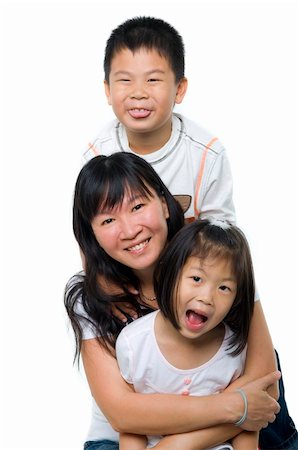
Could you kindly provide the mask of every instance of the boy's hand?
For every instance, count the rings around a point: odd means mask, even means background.
[[[112,315],[123,322],[128,322],[129,318],[133,319],[137,319],[138,315],[136,309],[129,302],[125,301],[114,302],[111,306]],[[123,294],[124,292],[120,287],[108,281],[102,276],[98,274],[97,280],[103,290],[112,295],[118,296]],[[137,290],[131,286],[127,286],[128,291],[134,296],[138,294]]]

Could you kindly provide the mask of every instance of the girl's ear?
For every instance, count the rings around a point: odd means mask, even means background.
[[[188,85],[188,81],[187,78],[183,77],[179,82],[177,86],[176,91],[175,103],[178,104],[182,103],[184,97],[186,93]]]
[[[111,101],[110,88],[109,83],[105,80],[104,79],[104,84],[105,94],[109,105],[112,105]]]

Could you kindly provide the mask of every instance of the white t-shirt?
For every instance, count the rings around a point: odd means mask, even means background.
[[[235,223],[235,212],[232,198],[233,196],[232,177],[229,163],[225,149],[218,139],[195,123],[181,115],[173,114],[172,125],[172,133],[170,139],[161,149],[146,155],[139,155],[152,165],[170,191],[173,195],[183,197],[184,201],[190,204],[184,216],[188,219],[200,216],[201,218],[214,217]],[[134,152],[130,149],[125,128],[116,118],[104,127],[100,133],[89,146],[83,157],[84,163],[98,155],[109,155],[119,151]]]
[[[178,369],[168,362],[160,350],[154,331],[155,318],[160,311],[156,311],[141,318],[130,324],[121,331],[117,340],[116,347],[117,359],[122,376],[129,383],[133,385],[136,392],[145,393],[175,393],[179,395],[189,395],[202,396],[220,393],[231,383],[243,373],[245,363],[246,349],[237,356],[231,356],[229,349],[229,339],[232,335],[232,331],[226,326],[224,339],[219,349],[209,361],[198,367],[186,370]],[[148,436],[149,448],[153,447],[159,440],[161,436]],[[215,448],[233,448],[226,444]]]

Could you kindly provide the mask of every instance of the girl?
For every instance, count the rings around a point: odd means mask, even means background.
[[[118,449],[118,431],[145,434],[167,434],[180,433],[175,442],[179,446],[182,433],[203,428],[201,440],[205,447],[212,444],[215,436],[221,441],[240,432],[233,424],[243,415],[243,398],[234,388],[217,396],[191,397],[187,398],[174,395],[144,395],[133,392],[120,375],[114,349],[116,338],[125,324],[112,315],[112,305],[121,299],[124,304],[133,304],[141,316],[157,308],[153,285],[153,272],[160,254],[167,243],[183,225],[183,212],[151,166],[135,154],[117,153],[107,157],[99,156],[89,161],[80,172],[75,188],[73,214],[74,233],[84,256],[84,272],[72,278],[68,284],[65,296],[65,303],[76,337],[76,356],[82,355],[85,370],[94,401],[91,426],[84,449]],[[273,421],[279,409],[277,402],[266,393],[269,385],[275,384],[279,374],[273,373],[268,376],[247,384],[243,388],[248,399],[248,416],[242,427],[248,430],[258,430]],[[166,446],[167,437],[160,442]],[[174,449],[172,436],[170,449]]]
[[[160,310],[152,313],[131,324],[120,332],[116,346],[117,358],[122,375],[127,382],[133,385],[136,392],[149,393],[173,393],[185,395],[207,395],[221,392],[244,371],[247,338],[254,305],[255,290],[252,263],[248,244],[242,232],[236,227],[221,221],[198,220],[182,229],[169,244],[157,265],[154,284]],[[235,440],[234,449],[255,450],[257,446],[257,433],[241,433]],[[130,450],[146,448],[147,442],[140,436],[122,435],[120,441],[120,450]],[[160,438],[152,436],[148,438],[148,448],[154,447]],[[222,444],[215,449],[232,449],[232,445]]]

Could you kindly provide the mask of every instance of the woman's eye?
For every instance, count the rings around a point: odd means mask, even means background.
[[[138,210],[139,210],[145,205],[143,204],[138,204],[133,207],[133,211]]]
[[[102,223],[102,225],[104,225],[112,223],[113,219],[111,218],[107,218],[109,219],[105,219]]]

